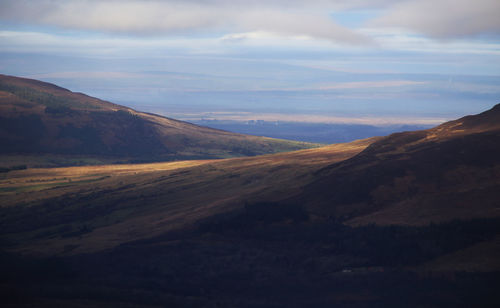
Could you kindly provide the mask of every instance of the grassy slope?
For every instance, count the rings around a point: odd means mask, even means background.
[[[20,244],[18,248],[56,253],[71,249],[72,253],[98,250],[115,246],[126,241],[148,237],[191,225],[209,216],[241,210],[245,203],[274,202],[304,207],[313,222],[332,219],[356,226],[373,223],[384,224],[424,225],[430,222],[445,222],[455,219],[499,217],[498,206],[500,186],[498,154],[499,134],[497,128],[498,107],[486,113],[451,122],[430,130],[392,135],[381,139],[370,139],[289,153],[215,161],[211,160],[153,164],[18,170],[1,175],[0,188],[0,201],[6,209],[2,219],[4,237]],[[84,226],[92,230],[78,239],[53,237],[59,229],[69,228],[69,233]],[[17,226],[21,220],[26,220],[22,227]]]
[[[384,138],[373,144],[358,156],[338,164],[332,164],[320,172],[315,181],[307,186],[302,194],[294,197],[297,202],[301,202],[320,215],[328,215],[340,218],[353,225],[361,225],[373,223],[388,225],[393,224],[423,225],[432,222],[444,222],[453,219],[467,219],[499,216],[500,182],[500,104],[481,114],[446,123],[430,130],[394,134]]]
[[[7,173],[0,182],[0,201],[4,205],[6,216],[2,218],[3,234],[13,233],[4,237],[21,244],[24,249],[29,241],[32,249],[54,254],[64,251],[66,245],[78,245],[73,252],[92,251],[115,246],[126,241],[147,237],[191,224],[201,219],[225,211],[241,208],[245,202],[280,199],[312,179],[314,171],[333,161],[339,161],[357,154],[376,139],[369,139],[351,143],[327,146],[322,148],[248,158],[241,158],[216,161],[194,161],[132,165],[116,165],[93,167],[80,167],[18,170]],[[94,231],[76,240],[72,238],[53,238],[52,234],[62,228],[77,229],[85,224]],[[24,220],[23,227],[19,229],[19,222]]]
[[[139,112],[131,109],[67,90],[48,83],[33,80],[0,75],[0,152],[3,156],[1,167],[7,167],[11,164],[19,164],[19,157],[27,158],[30,166],[53,166],[59,164],[86,164],[122,161],[150,161],[192,159],[221,158],[248,156],[309,148],[317,146],[312,144],[237,134],[203,127],[151,114]],[[29,162],[31,158],[36,158],[33,163]]]
[[[0,231],[3,250],[11,253],[0,254],[4,282],[11,294],[19,294],[20,302],[49,307],[56,304],[95,307],[117,306],[124,301],[133,306],[229,307],[498,307],[500,300],[497,290],[500,283],[498,254],[500,227],[498,216],[498,141],[496,108],[491,112],[422,132],[397,134],[388,137],[301,151],[250,158],[137,165],[21,170],[6,173],[0,183],[4,190],[0,195]],[[50,255],[56,259],[23,258],[18,255]]]

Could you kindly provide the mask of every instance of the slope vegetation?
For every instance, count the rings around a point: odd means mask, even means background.
[[[248,158],[227,159],[218,161],[208,160],[146,164],[97,166],[21,170],[9,172],[0,177],[0,203],[4,206],[0,220],[1,232],[6,239],[15,239],[12,246],[37,251],[46,254],[58,254],[67,250],[67,245],[72,245],[72,253],[94,251],[109,248],[134,239],[146,238],[179,228],[194,225],[200,220],[216,214],[237,211],[243,208],[246,202],[270,201],[283,198],[312,179],[312,172],[334,161],[340,161],[357,154],[376,139],[372,138],[345,144],[340,144],[314,149]],[[91,231],[82,236],[54,237],[61,230],[67,230],[70,234],[84,227]]]
[[[450,122],[429,130],[394,134],[387,137],[370,139],[287,153],[216,161],[208,160],[149,164],[17,170],[2,174],[0,181],[0,198],[4,214],[0,219],[2,231],[6,238],[23,239],[12,246],[48,254],[63,253],[71,243],[72,253],[107,249],[131,240],[141,239],[178,229],[188,228],[213,215],[217,221],[229,219],[245,208],[245,204],[271,203],[286,212],[285,207],[299,208],[313,221],[334,221],[354,226],[372,224],[425,225],[429,223],[449,222],[455,219],[482,219],[500,216],[499,206],[500,194],[500,105],[485,113]],[[83,226],[91,230],[76,241],[71,237],[54,237],[58,230],[67,229],[70,234]]]
[[[414,225],[461,219],[496,217],[500,215],[500,104],[490,110],[475,116],[468,116],[455,121],[448,122],[429,130],[393,134],[376,142],[357,156],[343,162],[330,165],[319,172],[315,181],[307,186],[304,192],[293,198],[309,205],[311,210],[323,216],[329,215],[354,224],[409,224]]]
[[[33,156],[47,155],[55,165],[61,161],[68,164],[85,164],[92,163],[91,158],[99,158],[98,162],[131,161],[143,161],[218,158],[248,156],[309,148],[315,146],[311,144],[238,134],[203,127],[151,114],[139,112],[131,109],[67,90],[54,85],[34,80],[0,75],[0,155],[10,155],[10,159],[2,160],[14,164],[21,162],[14,159],[21,154],[29,154]],[[50,165],[49,160],[35,159],[34,165]],[[60,159],[69,155],[73,156],[74,160]]]
[[[0,264],[2,291],[11,306],[143,307],[500,307],[499,284],[500,192],[500,106],[486,112],[446,123],[433,129],[406,133],[307,150],[254,157],[150,164],[15,170],[3,174],[0,179]]]

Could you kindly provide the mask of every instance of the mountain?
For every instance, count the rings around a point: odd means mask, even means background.
[[[40,154],[65,156],[63,161],[59,156],[51,159],[70,165],[76,163],[85,164],[92,163],[92,158],[100,162],[129,161],[150,161],[192,159],[221,158],[256,155],[309,148],[315,146],[312,144],[237,134],[199,126],[148,113],[139,112],[126,107],[107,102],[79,93],[75,93],[51,84],[29,79],[0,75],[0,154],[13,156],[30,155],[35,159],[34,166],[40,158]],[[50,165],[46,160],[37,165]]]
[[[446,123],[435,128],[286,153],[240,158],[142,164],[15,170],[0,175],[0,263],[2,291],[11,305],[95,307],[125,306],[136,307],[452,307],[498,307],[500,278],[500,126],[500,104],[485,112]]]
[[[300,196],[292,197],[309,205],[323,215],[339,217],[351,224],[402,224],[417,225],[459,219],[494,217],[499,216],[500,184],[500,104],[483,113],[449,122],[428,130],[392,134],[374,143],[359,155],[343,162],[329,165],[318,172],[316,180],[307,186]]]

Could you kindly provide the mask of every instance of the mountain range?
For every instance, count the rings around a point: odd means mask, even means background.
[[[2,286],[7,306],[140,307],[494,307],[499,306],[500,263],[500,104],[490,110],[443,124],[431,129],[401,133],[291,152],[247,157],[167,162],[11,170],[0,174],[0,228]],[[157,121],[171,120],[128,110],[122,112]],[[109,104],[110,116],[121,117],[122,107]],[[221,133],[242,140],[278,141]],[[50,119],[67,119],[73,116],[55,114]],[[173,121],[203,131],[220,132]],[[15,98],[4,90],[4,102]],[[28,106],[17,117],[28,117]]]

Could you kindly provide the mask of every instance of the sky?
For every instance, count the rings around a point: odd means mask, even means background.
[[[500,1],[492,0],[253,0],[0,0],[0,73],[38,79],[140,110],[188,120],[207,119],[270,120],[341,123],[390,124],[435,124],[464,115],[483,111],[500,102]]]

